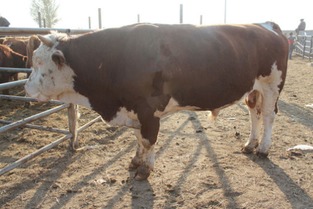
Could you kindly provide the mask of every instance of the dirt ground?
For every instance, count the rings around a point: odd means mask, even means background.
[[[300,144],[313,145],[313,109],[305,106],[313,103],[313,68],[306,60],[296,58],[290,61],[286,84],[279,101],[279,112],[276,118],[273,133],[273,143],[268,159],[260,159],[254,155],[241,154],[241,148],[249,136],[249,114],[244,104],[240,103],[223,110],[215,122],[208,121],[208,112],[192,112],[184,111],[162,120],[158,141],[156,147],[156,158],[155,169],[147,181],[135,181],[133,172],[128,171],[128,164],[135,153],[136,140],[131,129],[123,128],[112,128],[101,122],[96,123],[79,135],[80,147],[89,146],[89,149],[74,152],[69,149],[69,144],[65,142],[0,177],[0,208],[10,209],[25,208],[112,208],[116,209],[125,208],[141,209],[146,208],[239,208],[243,209],[280,208],[308,209],[313,207],[313,153],[288,153],[285,149]],[[1,168],[61,137],[63,135],[54,133],[25,128],[0,134],[0,168]],[[25,108],[23,102],[2,101],[0,103],[0,119],[15,120],[31,115],[52,106],[45,104],[32,104],[30,108]],[[65,110],[33,123],[67,129],[67,113]],[[80,125],[97,116],[94,112],[81,108]]]

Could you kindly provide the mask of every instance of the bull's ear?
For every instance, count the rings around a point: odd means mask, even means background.
[[[52,59],[59,68],[60,69],[65,63],[65,58],[63,53],[61,52],[63,51],[58,50],[53,53],[51,59],[52,57]]]
[[[38,37],[42,43],[51,48],[53,45],[53,43],[50,39],[40,35],[38,35]]]

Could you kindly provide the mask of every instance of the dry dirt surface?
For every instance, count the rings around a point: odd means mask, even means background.
[[[287,152],[287,148],[300,144],[313,145],[313,109],[305,105],[313,103],[313,68],[307,61],[299,57],[290,61],[286,84],[279,101],[279,112],[276,118],[273,133],[273,142],[268,159],[260,159],[253,154],[247,155],[241,153],[241,148],[249,136],[249,116],[246,106],[242,103],[237,104],[223,110],[215,122],[211,122],[208,118],[209,112],[180,112],[162,120],[158,141],[156,145],[156,158],[155,169],[147,181],[135,181],[133,172],[128,171],[128,165],[135,153],[136,140],[131,129],[109,127],[102,122],[98,122],[79,135],[80,147],[89,146],[81,151],[71,151],[67,142],[62,143],[52,150],[48,151],[19,167],[0,176],[0,208],[10,209],[27,208],[112,208],[116,209],[125,208],[141,209],[148,208],[234,208],[259,209],[264,208],[283,209],[292,208],[296,209],[313,208],[313,153]],[[0,168],[63,136],[59,134],[25,128],[20,128],[0,135]],[[0,105],[0,119],[17,120],[41,111],[51,106],[44,104],[33,104],[27,109],[22,102],[1,100]],[[63,111],[33,123],[67,129],[67,112]],[[97,116],[94,112],[81,108],[80,125]]]

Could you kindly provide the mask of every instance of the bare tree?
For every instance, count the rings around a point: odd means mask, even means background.
[[[57,11],[59,7],[56,3],[55,0],[32,0],[32,4],[30,10],[31,15],[33,19],[38,23],[40,27],[41,24],[40,20],[41,21],[42,18],[44,20],[45,24],[46,27],[51,28],[58,22],[59,22],[60,19],[57,18]],[[39,11],[41,15],[41,19],[39,18],[39,14],[38,16]]]

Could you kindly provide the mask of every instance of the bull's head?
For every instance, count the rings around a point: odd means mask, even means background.
[[[41,101],[45,101],[53,99],[59,99],[65,93],[73,92],[73,78],[75,74],[71,68],[66,64],[66,60],[64,55],[61,50],[56,49],[56,46],[59,44],[58,39],[58,34],[51,34],[46,36],[38,36],[41,42],[40,46],[34,52],[32,60],[33,64],[32,68],[33,68],[32,72],[25,86],[25,89],[28,95]]]

